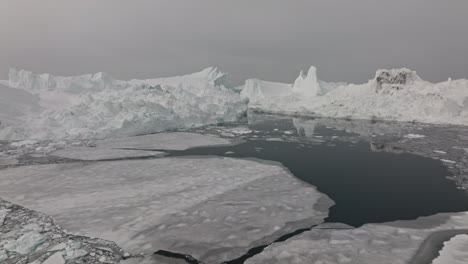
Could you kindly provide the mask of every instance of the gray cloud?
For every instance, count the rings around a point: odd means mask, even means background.
[[[213,65],[240,78],[256,77],[276,81],[292,82],[300,69],[306,69],[312,64],[318,67],[320,78],[325,80],[363,82],[372,77],[376,69],[406,66],[417,70],[424,79],[435,81],[445,80],[449,77],[458,78],[468,78],[468,1],[464,0],[399,0],[387,1],[365,0],[299,0],[295,1],[265,0],[136,0],[132,1],[116,0],[86,0],[74,1],[52,0],[31,1],[23,0],[0,0],[0,78],[6,78],[9,66],[28,69],[38,72],[49,72],[65,75],[104,71],[123,79],[173,75],[192,72]]]

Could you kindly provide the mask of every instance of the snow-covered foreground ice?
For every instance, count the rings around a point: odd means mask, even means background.
[[[432,263],[435,264],[462,264],[467,263],[468,259],[468,235],[464,234],[462,235],[458,235],[449,240],[450,241],[445,242],[442,251],[440,251],[440,256],[435,259]]]
[[[268,243],[278,237],[294,230],[322,222],[333,202],[313,187],[298,180],[282,167],[276,164],[268,164],[257,161],[226,158],[159,158],[161,159],[87,163],[80,163],[28,166],[2,170],[0,192],[3,198],[49,215],[68,231],[114,241],[125,250],[135,253],[139,252],[152,253],[160,249],[189,254],[207,263],[216,263],[238,257],[251,247]]]
[[[239,94],[222,84],[226,76],[215,68],[208,68],[200,72],[183,76],[146,80],[119,81],[104,73],[67,77],[60,77],[47,74],[40,75],[25,71],[10,70],[9,88],[0,84],[0,139],[50,139],[101,138],[111,136],[124,136],[153,133],[172,129],[198,126],[215,123],[236,121],[240,116],[244,115],[247,108],[247,101],[240,98]]]
[[[49,155],[60,157],[79,160],[105,160],[126,158],[135,157],[133,158],[140,157],[160,156],[164,154],[164,152],[156,151],[132,150],[115,149],[105,148],[78,147],[77,147],[71,147],[67,148],[53,152]]]
[[[431,123],[442,123],[468,125],[468,80],[449,80],[445,82],[435,84],[424,81],[413,71],[408,69],[382,70],[377,71],[375,78],[364,84],[359,85],[340,83],[326,83],[318,80],[315,67],[311,67],[307,75],[301,73],[293,84],[274,83],[257,80],[248,80],[241,95],[250,99],[249,107],[275,113],[291,113],[329,117],[367,119],[380,119],[406,121],[415,121]]]
[[[306,232],[285,242],[274,244],[249,260],[245,263],[252,264],[269,263],[267,264],[282,263],[300,264],[307,263],[318,263],[325,264],[348,263],[371,264],[379,263],[386,264],[399,264],[418,263],[419,258],[418,251],[425,241],[431,239],[430,235],[436,232],[453,232],[459,228],[461,233],[468,233],[468,213],[460,213],[456,214],[443,214],[406,221],[402,221],[380,224],[368,224],[356,229],[342,230],[330,230],[318,229]]]

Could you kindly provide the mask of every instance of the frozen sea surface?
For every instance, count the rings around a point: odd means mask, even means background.
[[[288,171],[278,164],[267,164],[256,161],[227,158],[161,158],[161,159],[88,163],[57,164],[21,167],[2,170],[0,192],[3,198],[29,208],[43,212],[54,218],[58,224],[70,232],[115,241],[118,245],[131,252],[151,253],[161,249],[189,254],[207,263],[217,263],[237,257],[253,246],[264,244],[294,230],[323,222],[333,202],[313,187],[293,177]]]

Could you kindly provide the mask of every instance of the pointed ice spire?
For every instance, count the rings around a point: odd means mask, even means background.
[[[295,81],[293,87],[293,91],[296,92],[306,95],[311,95],[315,96],[321,94],[321,90],[318,82],[317,75],[317,71],[316,67],[312,66],[311,66],[306,76],[303,71],[301,71],[298,77]]]

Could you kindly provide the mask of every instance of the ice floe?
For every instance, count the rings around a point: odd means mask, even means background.
[[[426,254],[435,251],[432,247],[422,247],[424,243],[430,245],[437,236],[446,233],[468,233],[468,213],[459,213],[457,214],[441,214],[433,216],[420,218],[416,220],[402,221],[380,224],[368,224],[359,228],[346,230],[320,229],[309,231],[282,243],[276,243],[266,249],[261,253],[248,260],[246,263],[251,264],[267,263],[271,264],[278,263],[320,263],[324,264],[347,263],[374,264],[374,263],[393,264],[420,263],[414,261],[428,258]],[[421,247],[426,250],[418,251]]]
[[[160,156],[164,155],[164,152],[156,151],[134,150],[119,149],[82,147],[70,147],[68,148],[62,149],[51,153],[50,155],[60,157],[79,160],[105,160],[127,158],[145,157],[156,156]]]
[[[99,148],[116,148],[125,149],[166,150],[185,150],[189,148],[204,146],[217,146],[234,144],[230,140],[211,135],[205,135],[196,133],[182,132],[174,132],[172,133],[161,133],[138,136],[121,138],[112,138],[96,141],[96,146]]]
[[[268,164],[256,161],[227,158],[161,158],[163,159],[101,162],[91,164],[79,163],[27,166],[2,170],[0,191],[4,198],[49,215],[68,231],[114,241],[126,251],[152,253],[161,249],[189,254],[207,263],[216,263],[235,258],[245,253],[249,248],[267,243],[287,233],[322,222],[333,202],[313,187],[298,180],[282,167],[276,164]]]
[[[443,249],[439,252],[440,256],[435,259],[431,264],[462,264],[467,263],[468,259],[468,235],[464,234],[462,235],[458,235],[452,238],[448,241],[444,243]]]

